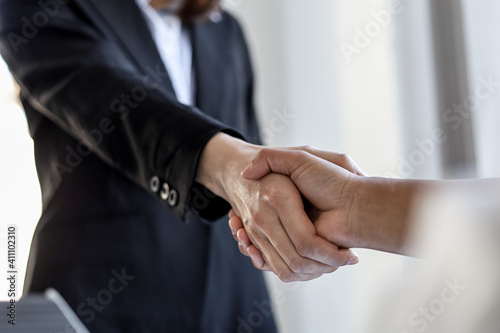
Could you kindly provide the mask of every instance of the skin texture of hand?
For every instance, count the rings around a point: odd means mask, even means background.
[[[341,247],[352,248],[365,248],[401,254],[407,254],[404,245],[409,226],[408,217],[415,194],[425,188],[436,186],[441,183],[435,181],[403,180],[369,177],[361,177],[363,174],[350,158],[343,155],[316,150],[312,148],[303,151],[266,148],[262,150],[249,166],[241,173],[245,179],[258,179],[270,172],[280,173],[290,177],[304,197],[315,207],[309,215],[314,222],[318,235]],[[229,224],[234,237],[239,241],[240,252],[251,257],[255,266],[264,270],[271,269],[265,259],[252,243],[236,212],[231,212]]]
[[[315,206],[307,212],[315,220],[314,225],[319,236],[326,238],[331,242],[345,248],[351,247],[349,241],[353,237],[347,236],[356,234],[355,225],[349,225],[349,211],[354,191],[347,185],[352,178],[366,176],[357,165],[346,155],[317,150],[311,147],[301,147],[289,149],[266,149],[262,151],[249,167],[244,170],[242,174],[245,179],[258,179],[272,171],[288,175],[298,187],[304,198]],[[272,270],[261,255],[257,248],[255,248],[249,238],[237,213],[233,211],[230,215],[230,227],[234,236],[239,242],[240,251],[245,255],[249,255],[257,268],[265,270]],[[349,264],[354,264],[358,262],[358,257],[354,257]],[[332,228],[335,232],[331,233]]]
[[[248,239],[259,252],[269,267],[285,282],[309,280],[334,271],[340,266],[345,265],[358,256],[349,249],[341,249],[317,235],[315,227],[305,212],[300,192],[288,176],[277,174],[264,175],[258,180],[249,181],[241,177],[241,172],[257,155],[262,148],[248,144],[225,134],[219,133],[208,142],[201,156],[196,180],[229,202],[245,228]]]

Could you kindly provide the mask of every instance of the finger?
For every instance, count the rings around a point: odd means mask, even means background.
[[[321,158],[337,165],[357,175],[362,176],[368,176],[356,163],[350,156],[343,154],[336,153],[332,152],[324,151],[316,149],[310,152],[311,154]]]
[[[255,159],[241,173],[244,179],[253,180],[259,179],[271,172],[283,174],[289,176],[299,167],[307,161],[307,156],[299,152],[307,152],[307,153],[328,161],[341,167],[357,175],[364,176],[368,176],[356,163],[349,155],[321,150],[307,146],[302,147],[292,147],[284,149],[271,149],[267,148],[260,151]]]
[[[303,146],[301,147],[291,147],[285,149],[292,150],[300,150],[308,152],[310,154],[335,164],[357,175],[364,176],[368,176],[357,164],[349,155],[333,152],[318,149],[314,147],[308,146]]]
[[[245,248],[244,245],[240,242],[238,242],[238,246],[239,250],[242,255],[249,256],[246,250],[246,246]]]
[[[354,265],[358,264],[360,260],[359,255],[356,255],[358,254],[354,252],[355,256],[356,257],[354,257],[346,264],[349,265]]]
[[[272,270],[283,282],[302,281],[307,281],[315,278],[327,273],[333,272],[336,268],[328,266],[310,259],[300,257],[294,247],[287,235],[280,222],[276,221],[275,223],[269,222],[277,219],[277,215],[273,218],[270,218],[267,222],[266,232],[255,230],[251,235],[247,233],[251,242],[261,253],[264,260]],[[256,261],[256,267],[262,267],[262,261]],[[273,235],[272,242],[265,234]],[[238,236],[244,235],[240,230]],[[256,225],[262,225],[260,222]]]
[[[301,165],[304,159],[301,155],[299,151],[286,150],[270,149],[267,148],[260,151],[250,165],[249,165],[243,170],[241,174],[245,179],[252,180],[256,180],[261,178],[271,172],[279,173],[285,175],[291,175],[295,169]]]
[[[251,259],[255,267],[263,271],[272,271],[271,267],[266,261],[264,257],[260,251],[256,246],[252,244],[247,248],[247,252]],[[330,269],[326,272],[324,273],[331,273],[335,272],[338,268],[339,267],[330,267]],[[312,275],[313,276],[319,277],[321,275],[317,274],[317,275],[313,274]],[[310,275],[312,274],[304,274],[306,275]]]
[[[254,245],[250,245],[247,250],[248,253],[251,259],[253,264],[257,269],[265,271],[272,271],[271,267],[268,265],[264,258],[262,254]],[[314,279],[321,276],[320,274],[304,274],[303,276],[307,278],[307,280]],[[338,268],[339,267],[332,267],[330,272],[329,273],[335,272]],[[302,281],[306,281],[304,280],[299,280]]]
[[[228,214],[229,218],[231,218],[237,215],[235,211],[233,210],[235,209],[231,209]]]
[[[313,280],[318,278],[322,276],[324,274],[301,274],[303,275],[299,275],[293,282],[304,282]]]
[[[266,238],[264,244],[253,242],[266,256],[272,250],[279,258],[273,257],[267,260],[275,272],[277,267],[286,274],[290,272],[298,274],[323,274],[332,272],[332,267],[341,266],[336,264],[338,258],[323,260],[334,264],[326,264],[315,259],[306,257],[300,254],[286,230],[280,221],[276,223],[268,223],[263,231]],[[314,225],[308,219],[308,222],[312,228],[313,232],[315,233]],[[284,268],[282,262],[287,266],[288,270]],[[333,253],[338,257],[339,253]],[[331,246],[338,250],[333,244]]]
[[[248,252],[247,251],[248,247],[252,245],[252,243],[247,234],[245,229],[242,228],[237,231],[237,237],[238,241],[242,246],[244,250],[243,254],[247,256],[249,256]]]
[[[339,166],[357,175],[362,176],[368,176],[356,163],[350,156],[343,154],[335,153],[326,151],[316,150],[310,153],[325,160],[326,160]]]
[[[257,228],[253,228],[252,240],[244,227],[242,226],[236,233],[241,254],[249,255],[248,248],[252,253],[254,257],[250,256],[255,267],[262,270],[271,270],[282,279],[285,275],[288,279],[291,274],[291,272],[289,268],[267,238]],[[266,253],[267,259],[263,254]],[[280,231],[284,234],[284,230]],[[247,247],[244,250],[243,247]]]
[[[272,271],[271,267],[267,263],[264,259],[261,252],[253,245],[250,245],[247,249],[247,253],[248,253],[251,259],[253,264],[257,269],[265,271]]]
[[[240,218],[237,216],[235,215],[229,219],[229,226],[234,239],[237,241],[238,241],[237,236],[237,232],[238,230],[243,228],[243,225]]]
[[[318,236],[314,224],[312,223],[304,210],[302,201],[299,192],[298,192],[289,198],[289,202],[286,207],[282,205],[277,207],[279,216],[283,226],[291,241],[295,247],[295,251],[302,257],[311,259],[327,266],[342,266],[346,265],[357,256],[351,249],[340,249],[335,245]],[[310,271],[315,267],[311,266],[307,272],[312,273],[319,273],[319,271]],[[295,209],[289,209],[289,207],[298,207]]]
[[[252,245],[247,249],[253,264],[257,269],[264,271],[273,271],[269,264],[266,261],[264,257],[258,248]],[[309,281],[317,278],[323,275],[321,274],[293,274],[293,279],[284,282],[306,281]],[[338,267],[332,267],[328,273],[332,273],[338,269]]]
[[[245,221],[245,228],[251,241],[261,252],[265,257],[275,273],[279,270],[284,276],[289,273],[282,265],[282,260],[287,265],[290,271],[299,274],[322,274],[331,272],[333,267],[344,265],[352,258],[342,258],[343,256],[347,257],[346,251],[339,252],[337,247],[318,237],[314,226],[305,213],[301,195],[293,183],[289,182],[288,188],[284,190],[285,195],[274,192],[263,198],[274,211],[255,215],[248,228]],[[330,245],[325,251],[317,251],[313,248],[307,249],[302,245],[306,244],[313,246],[315,242],[320,244],[322,248],[326,248],[325,243]],[[308,154],[304,152],[300,152],[301,155]]]

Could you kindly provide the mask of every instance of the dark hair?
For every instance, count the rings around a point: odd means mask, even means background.
[[[186,0],[182,6],[179,10],[178,14],[181,19],[185,22],[193,22],[199,20],[207,19],[212,12],[219,9],[220,0]]]

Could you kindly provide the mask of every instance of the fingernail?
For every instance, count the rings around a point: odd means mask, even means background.
[[[240,174],[243,178],[244,176],[244,174],[248,171],[246,170],[250,169],[253,163],[254,162],[252,162],[243,169]]]
[[[247,167],[241,171],[240,176],[244,178],[244,174],[246,169],[247,169]]]
[[[350,260],[347,264],[348,265],[354,265],[358,263],[359,263],[359,258],[360,257],[356,256],[351,259]]]

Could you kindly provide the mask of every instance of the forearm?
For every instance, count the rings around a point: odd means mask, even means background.
[[[351,233],[353,241],[351,247],[365,248],[407,255],[405,246],[412,228],[412,211],[416,197],[428,191],[435,191],[443,188],[453,191],[477,191],[481,192],[486,188],[498,189],[500,185],[500,179],[440,180],[404,180],[370,177],[372,178],[360,178],[355,181],[355,195],[349,219],[357,228],[356,232]]]
[[[260,149],[258,146],[253,145],[224,133],[218,133],[209,140],[202,153],[198,166],[196,180],[214,193],[230,202],[225,185],[233,177],[240,177],[240,173],[246,165],[252,161]]]
[[[349,221],[356,221],[355,225],[357,230],[353,230],[355,240],[353,246],[354,247],[366,248],[388,252],[404,254],[404,244],[411,226],[410,213],[412,205],[417,194],[426,189],[437,186],[438,182],[432,181],[408,180],[402,180],[371,177],[358,180],[357,189],[355,193],[352,207],[350,211]]]

